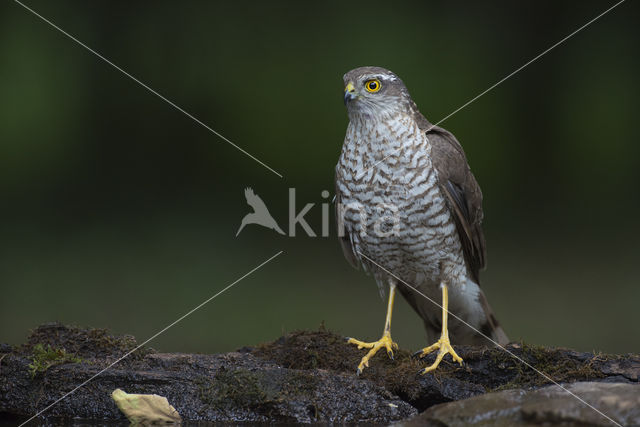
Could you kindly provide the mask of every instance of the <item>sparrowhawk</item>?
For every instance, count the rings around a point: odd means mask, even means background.
[[[421,357],[439,349],[435,362],[421,372],[433,371],[448,352],[456,362],[463,363],[451,345],[450,340],[458,344],[489,344],[488,340],[455,318],[448,318],[450,312],[503,346],[509,340],[496,320],[480,287],[479,270],[485,266],[485,242],[481,224],[483,216],[481,190],[468,164],[463,149],[452,133],[429,122],[418,110],[402,80],[391,71],[378,67],[361,67],[344,74],[344,101],[348,111],[349,121],[341,154],[336,169],[336,202],[340,239],[345,256],[351,264],[373,274],[381,291],[389,287],[388,309],[383,334],[379,341],[367,342],[349,338],[351,344],[370,349],[358,365],[358,374],[369,364],[369,359],[381,348],[385,348],[391,358],[397,345],[391,339],[390,330],[392,309],[396,290],[400,292],[423,320],[429,340],[436,343],[416,353]],[[412,286],[437,302],[442,296],[442,309],[406,285]]]

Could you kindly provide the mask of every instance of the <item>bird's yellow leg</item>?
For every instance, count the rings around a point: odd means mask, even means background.
[[[425,348],[416,354],[417,356],[421,358],[436,350],[439,350],[436,359],[432,365],[423,369],[420,373],[424,374],[433,371],[438,367],[443,358],[447,353],[451,355],[454,362],[458,362],[462,366],[463,359],[457,355],[450,343],[447,324],[448,316],[448,288],[446,284],[442,284],[442,331],[440,339],[435,343]]]
[[[369,366],[369,360],[377,353],[380,348],[384,347],[386,350],[389,357],[393,360],[393,349],[397,349],[398,347],[396,343],[392,341],[390,332],[392,313],[395,295],[395,290],[396,286],[392,283],[390,287],[387,312],[384,330],[382,337],[378,341],[372,342],[365,342],[351,338],[346,339],[348,343],[357,345],[358,349],[369,348],[369,352],[362,358],[358,366],[357,371],[358,376],[364,369],[364,368]]]

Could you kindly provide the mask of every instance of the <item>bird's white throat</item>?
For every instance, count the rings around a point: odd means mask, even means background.
[[[369,171],[377,167],[383,167],[387,165],[394,165],[399,166],[404,163],[409,164],[415,160],[415,154],[430,155],[430,148],[427,137],[419,128],[413,116],[398,113],[391,116],[381,117],[372,117],[365,114],[350,115],[350,120],[345,137],[345,143],[343,149],[343,155],[350,157],[360,171]]]

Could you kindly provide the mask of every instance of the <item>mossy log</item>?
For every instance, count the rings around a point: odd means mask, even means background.
[[[433,360],[415,361],[406,350],[397,350],[394,361],[381,354],[376,356],[361,376],[355,376],[355,369],[363,353],[332,332],[320,330],[293,332],[272,342],[223,354],[204,355],[200,354],[159,353],[147,348],[139,349],[45,412],[44,417],[116,420],[125,419],[109,396],[117,387],[129,393],[156,394],[167,398],[185,420],[265,422],[364,422],[387,423],[411,418],[435,405],[507,390],[535,390],[550,384],[550,378],[559,383],[590,382],[623,383],[637,385],[640,372],[640,357],[636,355],[615,356],[579,352],[567,349],[511,344],[507,349],[536,369],[546,374],[546,378],[501,349],[457,346],[456,350],[465,362],[464,367],[444,361],[433,375],[418,375],[419,370]],[[25,419],[54,402],[137,346],[134,337],[114,337],[104,330],[70,327],[59,324],[47,324],[35,329],[25,344],[15,347],[0,344],[0,419]]]

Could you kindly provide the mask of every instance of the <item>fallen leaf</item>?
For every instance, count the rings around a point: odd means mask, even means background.
[[[153,424],[181,423],[181,417],[174,407],[169,404],[166,397],[153,394],[129,394],[120,389],[115,389],[111,395],[117,406],[121,410],[131,423],[136,424],[148,425]]]

